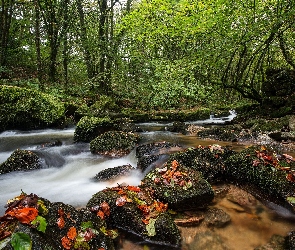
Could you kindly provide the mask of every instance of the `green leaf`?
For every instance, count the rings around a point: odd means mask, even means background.
[[[287,201],[291,203],[291,204],[295,204],[295,197],[287,197]]]
[[[47,222],[45,218],[41,216],[37,216],[31,223],[33,225],[37,227],[37,230],[42,232],[45,233],[47,225]]]
[[[87,230],[85,229],[89,228],[93,229],[93,225],[91,221],[86,221],[88,222],[82,222],[81,225],[81,229],[83,230]]]
[[[146,229],[148,233],[148,236],[155,236],[156,234],[155,225],[156,219],[152,218],[149,220],[149,224],[146,225]]]
[[[18,232],[19,233],[14,233],[12,234],[11,245],[12,245],[14,250],[31,250],[32,248],[32,243],[31,239],[29,235],[24,233]]]

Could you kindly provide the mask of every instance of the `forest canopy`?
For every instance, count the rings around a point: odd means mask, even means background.
[[[100,95],[109,95],[119,100],[125,105],[145,109],[191,108],[196,106],[207,105],[214,102],[229,103],[245,98],[260,103],[265,96],[262,85],[267,79],[267,72],[280,69],[295,70],[295,23],[295,1],[269,0],[237,1],[227,0],[203,1],[181,0],[144,0],[140,1],[102,0],[1,0],[0,13],[1,24],[0,31],[1,50],[0,55],[0,84],[26,86],[52,92],[58,95],[90,96],[96,98]]]

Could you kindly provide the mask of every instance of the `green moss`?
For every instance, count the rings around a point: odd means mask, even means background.
[[[81,118],[79,122],[77,124],[74,134],[74,141],[77,142],[89,142],[99,135],[107,131],[112,130],[114,125],[113,124],[112,120],[108,117],[99,118],[97,117],[90,117],[86,116]]]
[[[112,155],[114,152],[117,156],[117,154],[122,155],[128,154],[135,146],[136,144],[139,140],[139,136],[133,133],[128,132],[116,131],[109,131],[97,137],[93,140],[90,143],[90,149],[92,153],[100,153],[104,154],[106,153]]]
[[[0,130],[11,129],[33,129],[42,128],[58,124],[60,120],[64,118],[64,114],[65,110],[63,103],[58,99],[53,96],[36,91],[23,88],[2,85],[0,88]]]

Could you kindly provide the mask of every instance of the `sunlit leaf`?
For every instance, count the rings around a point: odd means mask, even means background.
[[[156,234],[155,225],[156,219],[152,218],[148,221],[150,222],[146,225],[146,228],[148,236],[155,236]]]
[[[37,226],[37,230],[42,232],[45,233],[47,225],[47,222],[45,218],[41,216],[37,216],[31,223],[32,225]]]

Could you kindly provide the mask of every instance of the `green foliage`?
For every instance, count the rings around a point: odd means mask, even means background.
[[[12,236],[11,241],[11,245],[12,245],[14,250],[31,250],[32,248],[32,243],[31,239],[29,235],[24,233],[19,232],[17,233],[13,233]]]
[[[59,120],[63,118],[64,114],[64,105],[56,98],[48,94],[46,94],[33,90],[22,88],[2,85],[0,88],[0,108],[1,112],[0,117],[0,130],[5,130],[6,128],[15,129],[29,129],[40,128],[52,125],[57,124]]]

